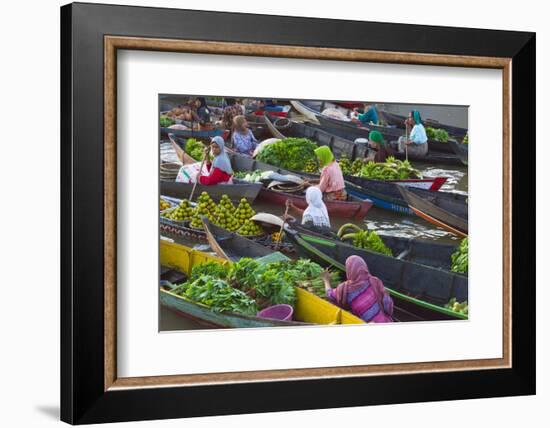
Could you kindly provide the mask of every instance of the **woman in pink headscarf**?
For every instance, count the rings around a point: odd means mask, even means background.
[[[330,274],[327,272],[323,272],[322,277],[324,281],[327,297],[341,308],[349,310],[354,314],[367,322],[381,323],[388,322],[392,322],[393,302],[380,279],[370,274],[367,264],[361,257],[354,255],[347,258],[345,267],[346,271],[347,281],[340,284],[337,288],[333,289],[330,283]]]

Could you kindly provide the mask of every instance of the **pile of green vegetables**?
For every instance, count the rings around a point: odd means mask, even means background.
[[[204,157],[204,150],[205,146],[199,141],[193,138],[189,138],[186,142],[185,147],[185,152],[194,159],[198,161],[202,161]]]
[[[448,132],[444,129],[442,129],[427,127],[426,130],[426,134],[428,138],[428,139],[433,140],[440,142],[446,142],[449,140],[449,136]]]
[[[305,171],[306,165],[310,165],[312,162],[316,162],[316,157],[314,150],[318,147],[315,143],[308,139],[304,138],[285,138],[267,146],[257,155],[256,159],[262,162],[277,166],[281,168],[299,171]]]
[[[458,248],[451,256],[451,271],[464,274],[468,274],[468,239],[466,236],[461,242]]]
[[[262,177],[263,171],[259,170],[255,170],[250,172],[246,171],[241,171],[235,172],[233,176],[234,178],[243,180],[248,182],[255,183],[260,182]]]
[[[393,256],[391,249],[387,247],[375,231],[362,230],[360,227],[351,223],[343,225],[338,231],[338,237],[343,241],[351,241],[354,246],[359,248],[366,249],[389,256]],[[350,228],[353,232],[349,232]]]
[[[174,124],[174,121],[168,117],[164,115],[161,115],[160,118],[160,126],[164,128],[168,127]]]
[[[466,133],[465,137],[463,139],[462,143],[464,144],[468,144],[468,133]]]
[[[282,304],[294,305],[296,300],[295,286],[300,286],[320,296],[325,294],[323,282],[320,275],[323,270],[321,266],[308,260],[302,259],[291,262],[275,262],[262,264],[251,258],[241,258],[238,262],[228,265],[223,265],[216,262],[208,262],[194,266],[188,281],[176,287],[173,291],[178,294],[196,302],[208,305],[214,312],[229,311],[249,315],[254,315],[260,310],[271,305]],[[338,273],[332,273],[333,280],[338,281]]]
[[[370,161],[363,165],[358,175],[359,176],[365,178],[381,180],[411,179],[412,178],[421,178],[421,174],[419,170],[415,169],[408,160],[402,161],[389,156],[384,163],[377,163]]]

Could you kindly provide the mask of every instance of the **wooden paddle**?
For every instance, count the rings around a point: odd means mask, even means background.
[[[278,238],[279,238],[275,246],[274,250],[277,251],[282,240],[282,234],[286,220],[287,215],[289,210],[289,205],[286,205],[285,213],[284,213],[283,217],[283,221],[280,228]]]
[[[405,139],[405,145],[406,161],[408,161],[408,126],[409,126],[407,122],[406,125],[405,132],[406,130]]]
[[[189,198],[189,202],[191,202],[194,195],[194,193],[196,189],[196,187],[199,181],[199,177],[201,173],[205,162],[209,154],[205,153],[202,161],[200,167],[199,172],[196,178],[196,180],[193,186],[192,191]],[[211,146],[209,145],[205,146],[208,148]]]

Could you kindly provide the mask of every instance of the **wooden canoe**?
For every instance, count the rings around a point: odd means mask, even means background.
[[[160,300],[161,304],[180,315],[197,321],[210,327],[233,328],[271,327],[286,326],[299,326],[319,324],[329,325],[338,324],[363,324],[362,320],[350,313],[339,308],[327,301],[300,288],[296,288],[296,299],[293,321],[281,321],[243,315],[230,312],[214,312],[208,306],[194,302],[173,292],[169,284],[161,282],[160,293]],[[168,277],[175,272],[189,275],[194,265],[211,261],[219,263],[230,263],[221,259],[182,245],[160,240],[160,263],[162,267],[161,281]]]
[[[338,160],[344,155],[352,161],[358,158],[365,158],[368,153],[368,149],[367,144],[358,144],[354,142],[355,138],[351,137],[346,133],[335,134],[328,129],[321,126],[310,123],[302,123],[291,121],[291,126],[286,127],[284,131],[277,127],[277,122],[270,121],[268,117],[266,123],[274,138],[283,138],[286,136],[308,138],[320,145],[327,145]],[[438,163],[456,165],[462,163],[454,153],[435,152],[429,153],[423,157],[408,156],[411,160],[415,160],[437,164]],[[405,153],[395,153],[395,157],[401,159],[405,159]]]
[[[367,127],[358,126],[355,122],[347,122],[323,116],[319,116],[319,120],[322,127],[329,132],[337,135],[353,144],[356,139],[361,138],[367,139],[371,129],[375,129],[381,132],[388,143],[397,140],[400,136],[405,135],[403,131],[396,128],[383,127],[379,126],[369,128]],[[428,154],[425,156],[417,156],[409,154],[409,159],[414,160],[427,162],[451,164],[461,164],[460,160],[452,150],[452,148],[445,143],[438,142],[434,140],[428,140]],[[395,153],[394,157],[401,158],[405,158],[405,153]]]
[[[295,100],[291,100],[290,102],[293,107],[301,114],[309,120],[315,123],[319,123],[317,116],[320,115],[320,112],[315,110],[315,109],[301,101]]]
[[[332,239],[315,236],[287,228],[286,233],[287,238],[294,244],[297,251],[301,256],[308,258],[326,267],[334,267],[345,272],[345,260],[352,255],[358,255],[366,261],[372,274],[380,278],[394,300],[395,307],[394,318],[399,321],[426,321],[467,319],[466,315],[460,314],[445,308],[444,305],[453,297],[462,302],[468,299],[468,277],[448,271],[384,255],[355,247]]]
[[[236,182],[233,184],[225,184],[207,185],[197,184],[194,194],[194,200],[204,191],[214,200],[218,202],[225,193],[232,201],[237,202],[244,197],[250,203],[254,202],[263,186],[261,183],[248,183]],[[160,194],[171,197],[181,199],[188,199],[191,194],[194,184],[192,183],[181,183],[173,181],[160,181]]]
[[[324,201],[329,215],[342,218],[360,220],[364,219],[367,213],[373,207],[373,202],[367,199],[361,200],[357,198],[356,200],[340,201]],[[258,200],[264,201],[283,206],[287,200],[291,200],[295,206],[301,209],[305,209],[308,206],[304,196],[262,188]]]
[[[361,199],[352,197],[352,200],[344,201],[325,201],[329,215],[338,217],[362,220],[373,205],[371,201],[365,198]],[[228,153],[235,172],[242,171],[248,172],[256,170],[269,171],[273,171],[285,175],[289,174],[300,177],[301,174],[275,167],[271,165],[260,162],[252,158],[235,153]],[[284,204],[287,199],[291,200],[296,206],[302,209],[308,208],[305,200],[305,196],[291,193],[277,191],[262,187],[258,196],[258,200],[278,204]],[[317,178],[317,176],[305,174],[302,178]]]
[[[427,118],[429,119],[423,119],[424,126],[443,129],[447,131],[449,135],[453,136],[459,139],[463,139],[467,132],[466,128],[459,127],[440,123],[440,122],[433,119]],[[384,110],[380,110],[381,116],[387,123],[395,126],[404,129],[405,116],[389,112]]]
[[[468,236],[468,212],[467,197],[463,195],[453,193],[454,199],[444,198],[439,195],[444,192],[432,192],[428,194],[422,193],[415,189],[409,189],[399,186],[399,190],[413,212],[422,218],[458,236],[463,237]]]
[[[468,165],[468,144],[464,144],[458,143],[458,142],[453,140],[449,142],[451,147],[456,155],[458,156],[464,165]]]
[[[445,243],[437,242],[432,240],[416,238],[407,238],[396,236],[379,235],[382,240],[385,244],[391,250],[394,257],[399,259],[449,271],[451,270],[451,256],[458,248],[458,244]],[[294,224],[290,227],[301,233],[325,239],[332,239],[341,242],[335,233],[323,234],[306,226]],[[348,232],[353,233],[352,228]]]
[[[349,194],[360,199],[370,199],[376,207],[392,211],[401,214],[414,215],[413,211],[399,190],[400,185],[401,186],[418,190],[418,194],[427,197],[432,193],[437,193],[441,199],[456,200],[456,194],[448,192],[436,192],[432,189],[438,190],[446,180],[446,177],[440,177],[438,182],[427,180],[413,180],[401,181],[397,180],[393,181],[374,180],[352,176],[346,176],[346,189]]]

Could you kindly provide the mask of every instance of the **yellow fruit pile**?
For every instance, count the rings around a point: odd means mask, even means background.
[[[185,221],[190,220],[193,214],[194,210],[189,201],[186,199],[181,201],[179,205],[174,209],[168,212],[161,214],[164,217],[173,220],[181,221]]]
[[[264,232],[260,226],[253,221],[249,219],[247,219],[242,226],[238,229],[237,233],[240,235],[247,236],[257,236],[263,234]]]
[[[257,213],[251,208],[251,207],[246,198],[242,198],[233,216],[239,221],[239,225],[243,225],[249,219]]]
[[[162,211],[171,207],[171,206],[166,200],[162,199],[160,199],[160,211]]]

